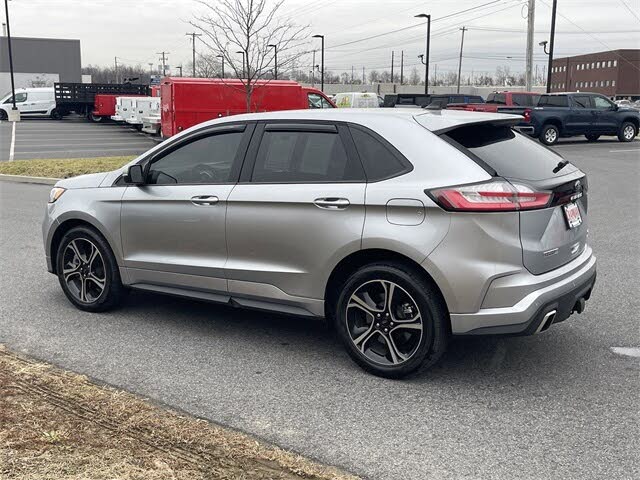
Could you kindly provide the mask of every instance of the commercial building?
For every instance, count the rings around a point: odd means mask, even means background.
[[[614,99],[629,97],[633,99],[640,98],[640,49],[622,49],[563,58],[554,59],[551,77],[551,92],[580,91],[600,93]]]
[[[16,88],[53,86],[53,82],[82,82],[80,41],[71,39],[59,39],[12,37],[12,48],[15,84]],[[0,37],[0,95],[10,91],[10,74],[7,37]]]

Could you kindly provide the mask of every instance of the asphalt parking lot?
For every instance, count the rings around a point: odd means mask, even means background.
[[[15,134],[12,130],[14,126],[12,122],[0,122],[0,161],[28,159],[80,158],[137,155],[156,145],[157,141],[131,127],[110,122],[95,124],[77,116],[69,116],[60,121],[43,118],[29,118],[15,124]]]
[[[616,354],[614,347],[640,347],[638,279],[640,275],[640,218],[635,209],[640,181],[640,142],[602,141],[592,145],[581,140],[565,142],[556,149],[589,174],[590,242],[598,258],[598,282],[585,311],[535,337],[505,338],[462,338],[454,340],[442,362],[432,370],[399,382],[372,377],[355,366],[319,321],[249,311],[138,292],[131,293],[123,309],[107,314],[88,314],[74,309],[64,296],[55,277],[46,273],[40,227],[49,187],[0,182],[0,303],[0,341],[10,348],[246,432],[371,479],[459,479],[463,478],[622,479],[640,478],[639,435],[640,359]]]

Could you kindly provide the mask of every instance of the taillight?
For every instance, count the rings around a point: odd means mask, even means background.
[[[531,120],[531,109],[525,109],[523,113],[525,123],[526,122],[530,122]]]
[[[472,184],[424,191],[445,210],[454,211],[481,212],[510,211],[527,210],[547,207],[551,198],[551,192],[545,191],[537,191],[526,185],[508,182],[503,180],[499,180],[478,184]]]

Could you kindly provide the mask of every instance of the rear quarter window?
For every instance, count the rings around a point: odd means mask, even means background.
[[[363,165],[368,182],[374,182],[398,176],[411,171],[412,167],[410,163],[398,152],[393,151],[393,147],[386,145],[380,140],[376,138],[371,134],[360,128],[351,126],[350,130],[352,138],[361,161]]]
[[[481,124],[458,127],[443,134],[443,138],[467,153],[472,158],[476,157],[497,172],[500,176],[508,178],[534,181],[548,179],[568,174],[576,170],[572,165],[568,165],[556,174],[553,170],[563,158],[551,150],[521,134],[514,131],[507,125]]]
[[[546,96],[544,95],[540,97],[538,102],[538,106],[542,107],[546,106],[553,107],[568,107],[568,97],[565,95],[550,95]]]

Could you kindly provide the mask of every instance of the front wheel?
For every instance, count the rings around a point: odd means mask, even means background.
[[[78,309],[95,312],[109,310],[119,304],[124,294],[124,288],[121,281],[116,260],[106,240],[92,228],[81,226],[72,229],[63,236],[58,249],[56,259],[56,269],[60,284],[67,297]]]
[[[59,109],[55,108],[51,111],[50,116],[51,118],[55,120],[59,120],[63,118],[62,112]]]
[[[429,367],[436,363],[446,349],[448,341],[447,314],[441,298],[433,285],[428,282],[418,273],[400,264],[388,263],[376,263],[364,267],[355,272],[344,284],[335,309],[336,330],[352,359],[364,369],[376,375],[389,378],[401,378],[423,367]]]
[[[624,142],[630,142],[634,140],[638,133],[638,129],[633,123],[629,122],[623,122],[618,133],[618,137],[619,141]]]
[[[588,141],[591,142],[596,142],[600,137],[600,135],[596,134],[586,134],[585,136]]]
[[[0,120],[4,121],[8,120],[8,116],[7,112],[3,109],[0,109]]]
[[[559,129],[554,125],[550,124],[544,126],[541,131],[539,138],[542,143],[546,145],[553,145],[557,143],[559,138]]]
[[[89,121],[93,123],[99,123],[103,121],[104,119],[104,117],[99,115],[94,115],[93,113],[89,113],[88,116]]]

